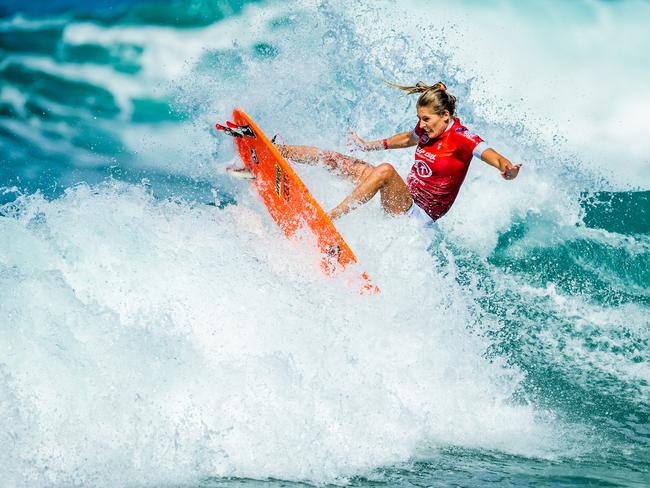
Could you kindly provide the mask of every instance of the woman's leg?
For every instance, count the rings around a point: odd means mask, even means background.
[[[336,219],[352,210],[358,206],[367,202],[379,191],[383,209],[390,215],[399,215],[407,212],[413,204],[413,199],[406,184],[390,163],[384,163],[373,168],[363,181],[357,186],[353,192],[331,211],[329,213],[330,218]]]
[[[339,175],[347,178],[356,183],[363,181],[371,172],[374,168],[372,165],[359,159],[349,157],[333,151],[324,151],[315,147],[307,146],[278,145],[276,147],[282,156],[300,163],[312,164],[323,163],[327,166],[329,170]]]
[[[315,164],[322,162],[332,171],[349,179],[358,184],[354,191],[328,214],[332,219],[336,219],[368,201],[379,191],[383,209],[389,214],[398,215],[407,212],[413,203],[412,197],[404,181],[390,163],[384,163],[375,167],[368,163],[333,151],[323,151],[315,147],[302,146],[275,145],[282,156],[300,163]]]

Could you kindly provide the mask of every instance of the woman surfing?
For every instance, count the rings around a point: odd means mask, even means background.
[[[388,162],[374,166],[367,162],[332,151],[325,151],[309,146],[276,145],[283,157],[297,162],[310,164],[323,163],[332,171],[353,181],[357,186],[342,202],[329,212],[330,218],[336,219],[368,201],[379,191],[383,209],[390,215],[406,214],[425,224],[435,221],[448,212],[456,198],[467,173],[470,162],[474,156],[499,170],[503,178],[510,180],[517,177],[521,164],[514,165],[477,135],[472,133],[455,117],[456,99],[441,81],[430,86],[420,82],[413,86],[392,85],[411,94],[420,93],[416,106],[418,122],[413,131],[399,133],[385,139],[367,142],[354,133],[350,135],[352,144],[365,151],[406,148],[416,146],[414,163],[405,182],[392,165]]]

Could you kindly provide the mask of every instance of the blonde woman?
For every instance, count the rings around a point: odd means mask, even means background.
[[[277,146],[282,156],[297,162],[312,164],[323,163],[332,171],[350,179],[357,184],[353,192],[328,213],[332,219],[336,219],[369,200],[379,191],[383,209],[390,215],[407,214],[425,224],[435,221],[448,212],[456,198],[467,173],[471,159],[475,156],[499,170],[503,178],[510,180],[517,177],[521,164],[513,165],[508,159],[501,155],[478,136],[472,133],[455,116],[456,98],[448,92],[442,81],[430,86],[420,82],[413,86],[393,85],[411,94],[420,93],[416,106],[418,122],[414,130],[396,134],[383,140],[365,141],[351,132],[351,142],[364,151],[395,149],[416,146],[414,163],[405,182],[390,163],[384,163],[374,166],[364,161],[331,151],[323,151],[315,147],[281,145]]]

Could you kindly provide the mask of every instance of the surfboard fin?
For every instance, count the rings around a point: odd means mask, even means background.
[[[248,125],[244,125],[240,126],[233,123],[229,121],[226,122],[227,127],[231,129],[236,131],[246,137],[249,137],[256,138],[256,136],[254,132],[250,126]]]
[[[223,132],[227,135],[237,138],[243,138],[244,134],[240,132],[240,131],[236,129],[231,127],[227,127],[218,123],[214,125],[216,129]]]

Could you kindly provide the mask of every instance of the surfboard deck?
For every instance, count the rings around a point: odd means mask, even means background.
[[[245,112],[234,108],[233,115],[234,124],[228,123],[226,127],[216,124],[218,129],[233,137],[240,156],[243,162],[245,171],[253,176],[249,179],[255,187],[271,216],[287,237],[294,238],[300,229],[304,227],[310,230],[322,255],[321,267],[326,274],[331,275],[357,262],[357,258],[328,216],[293,169],[263,132]],[[375,293],[379,290],[364,272],[361,276],[362,291]]]

